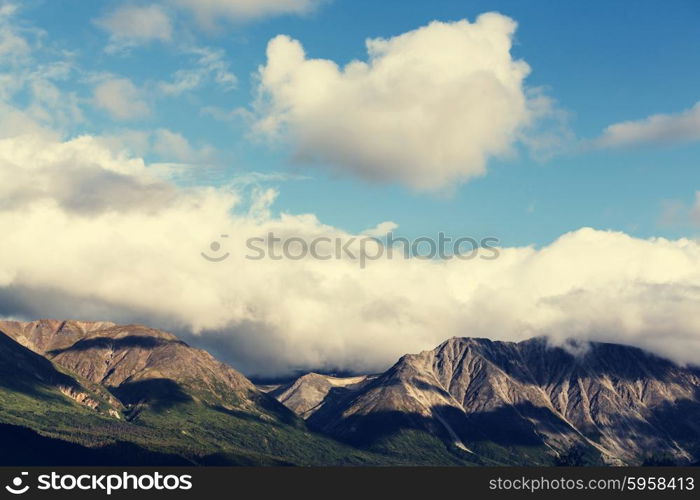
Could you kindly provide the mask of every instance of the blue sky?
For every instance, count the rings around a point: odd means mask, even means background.
[[[220,21],[215,28],[198,26],[190,13],[178,13],[171,42],[153,41],[115,52],[105,51],[109,34],[94,21],[112,13],[122,3],[73,1],[54,2],[33,0],[23,3],[17,17],[29,26],[45,30],[43,59],[56,59],[55,51],[68,51],[79,69],[58,85],[87,99],[92,85],[85,72],[102,72],[129,79],[138,87],[167,78],[179,69],[193,65],[193,56],[182,53],[183,44],[219,49],[237,80],[236,88],[226,90],[210,82],[176,97],[153,96],[149,115],[135,120],[114,120],[106,112],[85,107],[86,120],[67,127],[68,134],[108,134],[129,129],[146,130],[163,127],[183,135],[194,145],[209,145],[216,150],[216,161],[232,176],[247,172],[287,172],[299,177],[284,181],[274,210],[316,214],[323,221],[355,232],[376,224],[378,219],[395,221],[404,235],[432,234],[437,231],[498,236],[506,245],[543,244],[566,232],[584,226],[619,230],[642,237],[656,235],[673,237],[696,232],[689,221],[663,221],[664,206],[692,205],[700,179],[698,164],[700,144],[690,141],[669,145],[647,144],[592,150],[584,142],[598,137],[608,125],[660,113],[680,113],[697,103],[700,78],[700,33],[697,29],[700,6],[692,0],[668,2],[662,10],[656,1],[625,2],[491,1],[326,1],[305,15],[285,14],[242,21]],[[557,152],[540,159],[521,146],[513,158],[489,160],[488,173],[444,193],[424,194],[393,182],[375,183],[345,175],[332,174],[291,160],[290,146],[252,139],[246,119],[216,120],[203,110],[214,107],[224,111],[250,108],[256,92],[256,69],[265,63],[265,46],[275,35],[286,34],[302,43],[309,57],[328,59],[342,65],[354,59],[366,60],[366,38],[392,37],[435,21],[471,20],[486,11],[497,11],[519,22],[512,54],[533,68],[526,81],[528,87],[542,87],[564,115],[571,136]],[[132,2],[141,7],[150,2]]]

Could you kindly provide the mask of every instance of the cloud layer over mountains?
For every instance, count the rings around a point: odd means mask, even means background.
[[[276,192],[268,190],[238,192],[226,187],[179,187],[169,182],[166,168],[114,153],[90,135],[68,141],[31,135],[0,139],[0,224],[4,235],[0,243],[0,314],[20,318],[50,317],[140,322],[171,329],[251,373],[270,375],[286,373],[298,368],[336,368],[362,371],[383,369],[403,353],[430,348],[450,336],[477,336],[514,340],[549,334],[556,342],[568,337],[622,342],[641,346],[683,362],[696,362],[700,343],[700,321],[696,313],[700,292],[700,245],[691,240],[639,239],[620,233],[582,229],[565,235],[544,248],[503,248],[498,260],[425,260],[397,257],[370,262],[364,270],[354,260],[247,260],[246,238],[266,236],[267,232],[310,239],[320,236],[349,237],[339,229],[325,225],[312,214],[271,215],[268,209]],[[223,245],[217,254],[230,251],[230,258],[217,264],[201,257],[215,239]]]

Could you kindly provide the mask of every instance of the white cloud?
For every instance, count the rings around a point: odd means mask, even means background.
[[[164,128],[152,130],[123,129],[94,138],[99,144],[118,154],[136,156],[156,155],[162,162],[188,164],[193,165],[197,164],[201,165],[213,162],[216,155],[215,149],[209,145],[194,145],[180,133]]]
[[[66,143],[26,135],[19,138],[6,138],[0,142],[0,210],[18,211],[36,204],[48,203],[67,213],[77,213],[91,215],[105,211],[125,211],[151,209],[167,203],[173,193],[173,187],[148,172],[142,160],[112,155],[108,150],[95,146],[95,140],[89,137],[82,137]]]
[[[181,49],[181,52],[196,56],[195,67],[181,69],[175,72],[171,81],[158,83],[160,90],[167,95],[176,96],[195,89],[207,82],[212,82],[225,91],[229,91],[235,88],[237,84],[237,77],[232,73],[224,51],[220,49],[214,49],[206,47],[190,47]]]
[[[151,154],[153,149],[152,145],[153,133],[150,131],[125,128],[127,129],[120,129],[95,137],[95,141],[101,146],[111,151],[116,154],[134,157],[142,157]]]
[[[121,78],[111,77],[96,85],[94,92],[94,101],[97,106],[109,112],[111,116],[119,120],[126,120],[138,118],[148,115],[150,111],[148,103],[144,99],[140,90],[127,78]]]
[[[206,143],[193,143],[180,133],[164,128],[154,130],[120,129],[94,138],[95,143],[121,157],[147,157],[153,160],[149,168],[154,173],[169,179],[175,184],[198,185],[219,185],[231,182],[231,172],[220,151]]]
[[[207,146],[200,148],[196,148],[181,134],[165,129],[157,129],[154,134],[155,135],[153,149],[162,158],[173,158],[177,161],[190,164],[198,162],[203,163],[211,160],[214,153],[213,148]]]
[[[22,135],[28,135],[56,139],[62,135],[40,121],[28,111],[16,107],[0,101],[0,139]]]
[[[362,270],[354,260],[246,260],[246,239],[272,233],[309,239],[320,236],[352,237],[309,214],[271,214],[275,190],[254,189],[252,196],[231,187],[178,188],[140,159],[113,153],[92,137],[64,141],[26,136],[0,140],[0,226],[8,237],[0,240],[0,315],[93,319],[140,322],[171,329],[198,344],[212,349],[249,373],[268,374],[287,373],[296,368],[335,368],[374,371],[385,368],[402,354],[431,348],[450,336],[480,336],[514,340],[549,334],[556,342],[566,337],[631,343],[685,362],[697,362],[700,345],[700,319],[696,313],[700,292],[700,243],[691,240],[637,239],[622,233],[582,229],[565,235],[544,248],[503,248],[498,260],[405,260],[399,251],[393,260],[373,260]],[[214,265],[200,256],[215,239],[231,254],[228,260]]]
[[[375,180],[399,181],[421,190],[435,190],[485,174],[488,158],[511,154],[513,145],[547,102],[538,96],[530,103],[522,83],[530,70],[524,61],[513,59],[510,53],[516,22],[495,12],[481,15],[473,24],[465,20],[451,23],[434,22],[426,26],[389,39],[367,40],[368,62],[354,61],[342,68],[329,60],[307,58],[300,42],[281,35],[269,41],[266,64],[260,70],[259,132],[266,134],[288,133],[297,148],[297,157]]]
[[[623,147],[644,144],[667,144],[696,141],[700,141],[700,101],[690,109],[674,114],[661,114],[653,115],[641,120],[623,122],[614,124],[607,127],[600,138],[595,141],[595,145],[599,147]]]
[[[75,91],[63,90],[60,85],[69,79],[75,69],[68,61],[58,61],[53,63],[38,65],[26,75],[25,87],[31,96],[31,101],[27,107],[27,112],[41,122],[58,128],[67,129],[83,121],[84,118],[79,99]]]
[[[236,122],[236,121],[253,123],[255,118],[254,117],[250,110],[242,107],[238,107],[231,109],[226,109],[215,106],[207,106],[202,108],[200,112],[203,116],[209,116],[215,120],[225,122]]]
[[[18,8],[13,4],[9,3],[5,3],[0,6],[0,60],[18,60],[28,56],[32,50],[30,44],[21,34],[14,23],[14,18]]]
[[[216,21],[223,18],[232,21],[245,21],[263,17],[286,14],[303,14],[313,10],[326,0],[168,0],[169,3],[186,9],[193,13],[201,24],[207,27],[215,25]]]
[[[135,44],[147,42],[154,40],[169,41],[172,37],[172,25],[169,17],[162,7],[155,5],[146,6],[124,5],[97,20],[96,24],[109,32],[111,41],[108,51],[113,51],[128,47]]]
[[[45,33],[24,22],[17,14],[19,9],[12,3],[1,3],[0,8],[0,138],[23,133],[37,133],[45,135],[54,135],[56,130],[67,130],[84,119],[76,92],[63,89],[63,84],[76,72],[69,55],[62,54],[48,62],[37,56],[44,44]]]
[[[391,221],[385,221],[378,224],[374,227],[363,231],[363,234],[374,237],[380,238],[385,236],[389,233],[393,231],[399,227],[395,222]]]

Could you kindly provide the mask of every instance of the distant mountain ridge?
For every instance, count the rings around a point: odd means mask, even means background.
[[[483,465],[692,464],[700,460],[700,371],[694,367],[683,367],[634,347],[600,343],[575,346],[576,354],[538,338],[516,343],[470,338],[451,338],[433,350],[402,356],[394,366],[379,374],[345,377],[308,373],[288,383],[259,389],[244,375],[204,351],[189,346],[169,333],[143,326],[96,322],[42,320],[30,322],[0,321],[0,434],[5,442],[28,441],[34,449],[2,458],[3,465],[181,465]]]
[[[395,446],[396,437],[408,431],[438,436],[447,445],[487,461],[513,463],[547,463],[552,456],[562,460],[576,448],[593,463],[599,461],[610,464],[640,464],[655,457],[664,457],[676,463],[691,463],[700,457],[700,373],[696,368],[680,367],[671,362],[633,347],[592,342],[583,353],[574,354],[560,347],[549,346],[545,339],[533,339],[519,343],[491,341],[487,339],[453,338],[430,351],[404,356],[385,373],[357,384],[323,383],[323,375],[305,376],[270,393],[306,419],[311,428],[354,445],[379,449]],[[312,395],[307,404],[302,400],[304,394]]]

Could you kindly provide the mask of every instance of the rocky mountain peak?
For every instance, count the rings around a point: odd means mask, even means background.
[[[448,444],[473,452],[488,443],[510,449],[544,449],[545,453],[564,454],[573,447],[583,447],[610,463],[640,463],[650,448],[684,463],[700,453],[700,378],[696,368],[683,367],[635,347],[603,343],[552,345],[543,337],[515,343],[471,338],[451,338],[432,350],[404,356],[390,369],[365,383],[335,393],[322,383],[313,383],[314,411],[300,404],[287,393],[276,394],[282,402],[292,399],[291,408],[307,419],[313,427],[350,442],[362,441],[381,432],[397,432],[401,429],[419,429],[442,438]],[[303,377],[291,385],[295,394],[304,395],[310,393],[310,380]],[[318,399],[325,392],[325,399]]]

